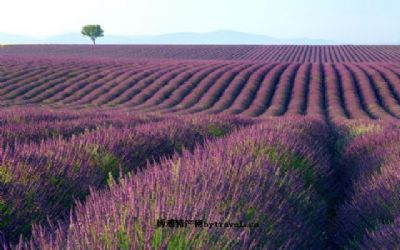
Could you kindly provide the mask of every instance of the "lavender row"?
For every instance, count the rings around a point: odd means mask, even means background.
[[[80,203],[70,217],[69,223],[57,225],[47,228],[36,225],[31,242],[22,242],[15,248],[52,248],[81,249],[104,248],[110,249],[173,248],[231,249],[286,248],[320,248],[324,246],[324,228],[326,223],[327,195],[331,186],[325,180],[331,176],[331,170],[324,154],[329,150],[325,147],[330,139],[327,126],[323,123],[315,120],[268,120],[259,125],[242,129],[229,136],[196,148],[193,153],[183,149],[183,156],[176,155],[171,159],[165,159],[160,163],[150,166],[146,170],[122,179],[117,183],[110,181],[110,190],[100,191],[92,191],[85,203]],[[162,218],[181,219],[185,221],[198,220],[209,223],[220,222],[208,228],[197,228],[193,226],[172,229],[156,226],[157,220]],[[229,228],[229,222],[260,223],[258,228],[243,228],[236,226]]]
[[[398,63],[400,60],[399,46],[355,46],[351,45],[335,46],[309,46],[287,45],[268,45],[264,46],[258,45],[165,45],[99,45],[95,47],[83,45],[15,45],[13,46],[4,46],[0,48],[0,56],[5,57],[15,56],[24,57],[56,57],[54,58],[66,57],[75,59],[80,58],[102,59],[107,57],[109,60],[134,59],[173,59],[230,60],[243,60],[275,62],[306,62],[317,63],[356,62],[389,62]]]
[[[58,218],[65,215],[74,203],[74,199],[83,200],[89,192],[89,187],[102,188],[110,177],[117,179],[120,175],[130,172],[134,173],[144,168],[147,162],[157,161],[162,157],[167,157],[186,148],[193,149],[196,144],[201,143],[207,138],[220,137],[238,127],[253,123],[249,120],[236,118],[215,119],[217,118],[166,118],[159,122],[150,122],[130,128],[126,127],[120,128],[115,127],[98,129],[93,131],[87,131],[81,135],[65,139],[59,138],[42,141],[38,144],[15,144],[13,150],[8,147],[0,152],[1,162],[1,199],[2,219],[1,230],[6,238],[11,241],[17,240],[19,234],[30,235],[31,224],[43,222],[48,218]]]
[[[400,124],[396,122],[364,122],[346,123],[349,132],[348,137],[353,138],[347,140],[343,149],[341,162],[342,190],[343,198],[337,210],[337,227],[335,241],[337,245],[354,249],[372,249],[382,243],[381,249],[393,249],[397,246],[399,231],[396,231],[396,220],[400,215],[399,205],[400,197],[400,184],[398,163],[400,152],[398,145],[400,138]]]

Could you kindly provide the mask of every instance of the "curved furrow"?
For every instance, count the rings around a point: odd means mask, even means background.
[[[377,58],[378,57],[379,58],[378,62],[383,62],[390,61],[390,59],[389,59],[387,54],[383,53],[383,51],[379,48],[381,47],[372,46],[374,47],[368,46],[367,49],[371,50],[371,53],[375,54]]]
[[[138,64],[140,65],[136,65],[127,72],[116,79],[109,82],[102,89],[98,89],[95,93],[92,93],[87,97],[92,105],[106,107],[115,106],[109,103],[109,102],[124,93],[128,89],[133,86],[139,80],[151,74],[159,69],[159,65],[145,64],[147,65]]]
[[[266,76],[261,84],[260,88],[257,92],[255,97],[248,109],[244,110],[241,114],[252,116],[258,116],[264,113],[269,107],[276,89],[276,87],[283,72],[289,65],[286,63],[280,63],[270,71]]]
[[[288,48],[287,45],[281,45],[283,46],[278,46],[278,52],[276,54],[275,60],[278,62],[283,62],[284,60],[284,58],[287,52],[288,52],[287,49]]]
[[[373,88],[372,84],[368,78],[363,71],[353,64],[344,64],[354,76],[354,78],[360,87],[360,91],[362,95],[365,99],[365,103],[369,110],[376,114],[377,118],[384,119],[392,119],[396,117],[388,110],[384,107],[376,93]]]
[[[355,54],[357,54],[360,59],[360,62],[367,62],[371,61],[369,57],[364,53],[362,53],[361,48],[361,46],[354,46],[354,48],[353,48],[355,52]]]
[[[353,62],[363,62],[363,61],[360,57],[359,53],[357,51],[357,46],[350,46],[348,50],[348,52]]]
[[[331,62],[333,63],[337,63],[338,61],[337,55],[335,53],[334,48],[333,46],[329,46],[328,48],[329,52],[328,51],[329,55],[330,59],[331,57]]]
[[[95,72],[94,70],[90,71],[85,70],[81,70],[79,71],[75,71],[71,72],[65,81],[59,82],[52,82],[45,86],[41,88],[36,89],[24,97],[27,100],[34,103],[40,103],[42,102],[49,103],[48,100],[49,99],[58,93],[62,92],[63,90],[72,85],[76,82],[85,79],[91,75],[91,73]]]
[[[386,82],[391,90],[392,93],[396,99],[398,104],[400,104],[400,75],[398,75],[393,71],[389,68],[384,67],[383,65],[378,64],[374,64],[372,65],[368,65],[377,71]]]
[[[324,58],[324,56],[321,46],[317,46],[316,51],[316,62],[321,63],[323,62]]]
[[[277,48],[272,46],[268,48],[262,47],[260,46],[258,50],[255,50],[253,54],[254,54],[254,60],[270,60],[271,55],[273,54],[276,49]]]
[[[312,64],[311,67],[309,86],[308,99],[308,103],[306,111],[306,115],[311,115],[323,119],[327,120],[326,111],[324,108],[324,95],[323,76],[320,64]]]
[[[308,50],[311,52],[309,52],[309,56],[308,58],[310,59],[308,59],[310,63],[315,63],[314,57],[315,55],[315,47],[310,45],[306,45],[308,46]]]
[[[400,54],[398,50],[399,49],[394,48],[396,49],[390,48],[389,47],[384,50],[386,50],[388,55],[389,55],[394,59],[391,61],[396,62],[400,62]]]
[[[218,71],[222,68],[228,66],[225,64],[214,64],[201,71],[195,74],[187,81],[182,85],[172,92],[169,98],[160,103],[155,109],[159,110],[162,112],[166,112],[173,108],[184,100],[184,98],[192,92],[206,77],[213,74]],[[148,110],[153,110],[152,108]]]
[[[201,65],[194,66],[182,72],[174,78],[169,81],[164,85],[160,86],[160,88],[150,97],[146,101],[139,105],[138,105],[132,109],[140,109],[144,111],[149,108],[156,107],[166,99],[170,98],[171,94],[176,90],[183,84],[191,79],[196,73],[200,72],[206,68],[208,68],[208,65],[201,64]]]
[[[227,109],[232,105],[234,101],[240,93],[249,80],[252,74],[263,66],[262,64],[255,64],[245,70],[241,71],[232,81],[232,85],[231,83],[226,89],[221,97],[214,105],[211,109],[207,110],[208,112],[213,114],[222,112]]]
[[[355,58],[353,56],[353,52],[352,54],[353,46],[351,45],[347,45],[349,46],[346,46],[344,51],[346,55],[348,61],[351,62],[357,62]]]
[[[395,64],[392,64],[392,68],[395,72],[396,71],[397,74],[400,74],[400,66]]]
[[[300,52],[300,46],[294,45],[293,48],[293,52],[288,54],[290,55],[289,56],[287,62],[291,62],[295,63],[296,62],[296,58],[297,58]]]
[[[125,68],[129,68],[129,66],[127,66],[123,67],[122,65],[118,65],[118,66],[108,69],[107,70],[102,72],[103,76],[101,79],[94,81],[90,84],[81,89],[80,89],[72,96],[70,96],[62,101],[65,104],[72,105],[70,104],[77,105],[91,105],[91,103],[87,102],[90,98],[93,92],[95,92],[102,88],[102,87],[106,85],[125,74]]]
[[[379,72],[372,68],[367,65],[359,66],[359,67],[366,75],[373,86],[377,97],[380,101],[379,103],[387,110],[392,114],[393,114],[398,118],[400,118],[400,114],[399,99],[396,99],[396,95],[390,87],[390,85],[382,76]]]
[[[120,82],[114,87],[105,93],[101,96],[92,101],[94,104],[99,106],[104,105],[108,105],[112,106],[116,105],[112,101],[116,100],[127,91],[130,89],[141,80],[153,74],[162,69],[162,65],[147,65],[149,66],[143,68],[143,71],[137,73]]]
[[[324,52],[324,58],[325,58],[324,62],[327,63],[331,63],[332,61],[332,60],[331,56],[329,52],[329,48],[327,45],[326,48],[325,46],[323,50]]]
[[[301,59],[303,63],[307,63],[308,62],[307,60],[309,51],[307,46],[303,46],[303,50],[302,52]]]
[[[278,58],[278,60],[282,62],[286,62],[287,61],[287,57],[292,53],[288,53],[291,51],[290,45],[286,45],[288,46],[283,46],[283,49]]]
[[[0,96],[3,96],[10,95],[11,92],[22,93],[25,91],[35,87],[35,86],[40,84],[45,80],[42,80],[57,73],[58,68],[56,69],[48,69],[44,71],[37,70],[37,71],[32,72],[32,74],[24,75],[27,77],[20,78],[18,77],[11,80],[5,83],[4,82],[3,88],[0,89]]]
[[[299,47],[298,51],[299,51],[297,54],[294,62],[299,63],[303,63],[302,59],[303,57],[304,51],[304,47],[302,46],[297,46]]]
[[[156,90],[151,94],[148,97],[145,101],[131,108],[134,110],[140,110],[142,111],[153,110],[161,107],[159,105],[169,99],[173,93],[188,81],[190,81],[197,73],[201,72],[210,66],[203,64],[197,64],[193,65],[188,65],[188,68],[187,68],[163,84],[159,84]]]
[[[277,60],[275,59],[278,54],[280,49],[279,50],[279,46],[273,46],[273,48],[268,55],[267,58],[264,59],[271,62],[275,62]]]
[[[25,65],[12,65],[5,62],[0,62],[0,82],[2,82],[2,83],[10,80],[18,76],[18,73],[22,73],[27,74],[32,71],[32,69],[24,66]],[[4,86],[0,85],[0,89]]]
[[[104,96],[110,93],[113,89],[118,87],[122,83],[124,83],[127,79],[131,79],[134,75],[138,74],[144,70],[147,69],[147,66],[136,66],[132,67],[132,65],[129,65],[125,70],[124,69],[122,74],[115,78],[108,81],[104,84],[76,102],[77,104],[82,103],[89,103],[94,105],[98,105],[98,102],[96,100],[104,98]]]
[[[189,66],[182,66],[171,70],[167,72],[157,79],[153,81],[148,83],[144,88],[140,89],[138,93],[125,102],[121,102],[119,106],[126,107],[134,107],[143,103],[153,96],[161,87],[165,85],[169,82],[188,70]]]
[[[325,76],[325,72],[323,69],[323,65],[321,64],[319,64],[320,72],[321,76],[321,80],[320,84],[321,92],[320,91],[321,98],[320,105],[325,119],[329,124],[332,120],[332,118],[328,108],[328,100],[327,85]]]
[[[21,62],[17,64],[13,65],[14,64],[9,64],[6,62],[0,62],[0,67],[2,74],[0,79],[5,83],[6,83],[6,81],[14,80],[16,77],[19,80],[23,79],[27,77],[27,75],[32,75],[38,72],[43,72],[48,71],[48,67],[45,65],[40,65],[38,64],[33,66],[29,64]],[[1,85],[0,89],[7,86],[8,85]]]
[[[94,105],[93,100],[98,98],[102,96],[102,94],[106,93],[108,88],[112,88],[116,86],[118,84],[115,82],[119,82],[123,81],[132,75],[131,72],[124,70],[118,70],[118,72],[112,73],[111,73],[106,77],[101,80],[96,82],[96,84],[91,86],[90,90],[86,90],[82,95],[76,98],[71,99],[66,103],[77,105]]]
[[[400,62],[400,54],[399,54],[397,49],[393,49],[392,47],[386,47],[382,50],[384,50],[386,55],[390,57],[391,57],[393,62]]]
[[[321,46],[318,46],[317,49],[316,62],[321,63],[323,63],[325,59],[325,55],[324,54]]]
[[[186,97],[182,99],[182,101],[173,108],[169,110],[173,112],[178,112],[182,110],[184,110],[191,107],[199,101],[200,99],[213,83],[219,79],[222,75],[238,65],[237,63],[230,63],[216,71],[215,71],[207,76],[207,77],[202,79],[197,85]]]
[[[170,64],[172,65],[164,66],[160,65],[160,68],[157,70],[153,70],[141,78],[136,80],[137,81],[130,83],[131,87],[125,90],[117,96],[112,99],[108,101],[107,105],[114,105],[116,106],[127,102],[136,95],[141,92],[144,88],[164,75],[172,70],[182,68],[182,66],[175,64]]]
[[[310,46],[311,54],[311,58],[310,56],[311,62],[316,63],[317,61],[317,47],[315,46]]]
[[[375,59],[373,62],[385,62],[387,60],[385,55],[382,54],[379,49],[374,48],[376,47],[366,46],[365,49],[369,51],[370,51],[371,56],[372,55],[374,55]]]
[[[260,46],[257,49],[253,50],[251,54],[252,56],[249,58],[247,59],[255,61],[261,60],[264,60],[265,57],[269,56],[269,55],[273,49],[274,48],[264,49]]]
[[[128,79],[132,78],[132,77],[140,72],[144,69],[146,69],[145,65],[144,67],[139,67],[132,70],[132,67],[129,67],[124,70],[123,69],[119,69],[120,74],[119,74],[113,78],[109,79],[105,79],[104,84],[100,83],[99,87],[94,89],[90,92],[78,100],[77,100],[73,103],[77,105],[85,104],[98,105],[99,103],[98,101],[94,101],[103,98],[113,89],[117,87],[122,83],[123,83]]]
[[[293,88],[291,96],[288,102],[286,110],[285,115],[305,115],[306,110],[308,103],[309,80],[309,77],[311,69],[311,64],[307,63],[302,63],[299,68],[295,76],[292,89]]]
[[[311,62],[311,52],[312,52],[309,45],[306,45],[305,48],[305,54],[304,56],[305,62]]]
[[[298,51],[296,50],[298,50],[296,45],[290,45],[289,48],[290,48],[288,52],[285,55],[285,62],[294,62],[294,58],[295,58]]]
[[[380,64],[382,67],[390,71],[394,74],[399,78],[400,78],[400,67],[397,67],[397,65],[389,64],[391,65],[384,64]]]
[[[323,64],[324,80],[325,80],[327,96],[326,94],[327,106],[329,113],[333,120],[349,119],[351,116],[344,99],[343,92],[342,84],[339,79],[332,64]]]
[[[288,45],[284,54],[282,57],[283,62],[292,62],[291,59],[296,52],[296,46],[294,45]]]
[[[341,52],[341,50],[342,46],[335,46],[333,48],[334,54],[335,54],[337,59],[339,60],[337,61],[342,63],[346,61],[345,60]]]
[[[349,47],[350,49],[349,45],[343,45],[342,48],[341,52],[344,58],[344,61],[347,62],[353,62],[353,61],[349,53]]]
[[[335,55],[337,59],[337,62],[343,63],[344,61],[344,60],[340,52],[340,46],[334,46],[333,48],[333,52]]]
[[[360,62],[368,62],[370,61],[367,55],[360,50],[360,46],[354,46],[353,49],[356,53],[355,54],[360,58]]]
[[[318,59],[320,63],[326,63],[326,59],[325,46],[319,46],[318,49],[319,53],[318,51],[319,54]]]
[[[327,56],[328,60],[328,62],[334,63],[335,61],[334,55],[332,53],[332,46],[327,46],[326,49]]]
[[[272,64],[267,64],[253,73],[247,82],[244,86],[242,90],[229,108],[224,111],[224,113],[229,114],[238,114],[245,110],[249,108],[253,101],[262,83],[267,75],[274,67],[279,64],[274,63]]]
[[[351,119],[375,119],[376,115],[371,112],[366,105],[364,98],[356,80],[346,67],[344,67],[342,63],[332,64],[333,69],[337,79],[338,79],[338,84],[342,90],[338,90],[342,93],[343,104],[348,111]]]
[[[190,108],[184,111],[190,113],[194,113],[203,111],[208,109],[212,107],[216,103],[223,93],[226,88],[230,85],[235,77],[243,70],[250,67],[252,64],[242,64],[233,68],[225,73],[207,89],[202,96],[199,101]]]
[[[48,102],[57,103],[57,102],[61,102],[66,99],[74,95],[80,91],[82,89],[83,89],[94,82],[100,80],[105,77],[104,72],[102,69],[97,68],[93,70],[91,75],[75,82],[72,82],[71,85],[64,89],[63,90],[62,92],[56,93],[52,96],[48,98],[47,99]]]
[[[272,57],[272,61],[281,62],[280,57],[281,59],[281,57],[284,52],[284,50],[283,46],[276,46],[278,47],[276,52],[273,58]]]
[[[257,60],[257,56],[260,56],[260,53],[258,53],[259,49],[259,47],[255,47],[254,49],[249,49],[241,58],[241,59],[246,60]]]
[[[30,82],[22,86],[18,88],[16,88],[3,95],[3,99],[5,99],[12,100],[10,99],[26,100],[26,97],[29,97],[30,93],[43,89],[43,86],[49,84],[53,82],[57,82],[58,83],[67,79],[66,74],[67,76],[68,70],[59,70],[55,69],[50,71],[45,75],[47,76],[37,76],[36,75],[34,79],[26,79]]]
[[[301,46],[301,49],[298,57],[298,61],[297,62],[301,63],[305,63],[306,48],[305,46]]]
[[[289,52],[287,58],[286,62],[288,62],[295,63],[295,59],[297,56],[299,52],[299,46],[295,45],[292,45],[291,47],[292,49],[290,53]]]
[[[119,66],[115,66],[113,67],[108,68],[104,71],[101,71],[99,78],[98,80],[92,81],[88,84],[82,88],[76,91],[74,94],[67,97],[60,101],[64,104],[71,104],[77,101],[78,101],[85,96],[101,86],[105,83],[117,77],[122,74],[124,72],[120,70]]]
[[[377,115],[372,111],[371,111],[367,105],[361,90],[357,81],[355,77],[349,69],[345,65],[341,63],[333,64],[335,71],[338,76],[339,80],[342,84],[344,101],[348,110],[352,118],[357,119],[376,119]]]
[[[391,62],[386,62],[382,63],[377,63],[373,65],[376,65],[381,66],[381,67],[391,71],[395,74],[400,78],[400,65],[399,63]]]
[[[286,111],[289,101],[291,97],[291,93],[295,77],[300,66],[299,64],[290,64],[284,71],[277,84],[276,90],[276,94],[273,95],[272,98],[270,107],[261,115],[265,116],[277,116],[282,115]]]
[[[369,59],[369,61],[379,62],[380,60],[376,55],[376,54],[371,52],[369,49],[364,46],[362,46],[363,47],[360,47],[361,52],[362,50],[362,54],[365,54]]]
[[[318,48],[319,50],[318,46],[312,46],[311,48],[312,52],[312,56],[311,58],[313,63],[318,63],[319,57]]]
[[[40,75],[42,74],[46,74],[50,70],[45,67],[41,68],[29,69],[22,70],[22,72],[18,71],[15,72],[9,75],[8,79],[6,79],[1,82],[0,89],[0,96],[8,92],[7,88],[11,89],[15,89],[15,88],[20,86],[24,86],[25,84],[31,82],[28,80],[32,77],[37,77],[37,79],[40,79]]]
[[[263,46],[256,47],[258,48],[254,50],[253,50],[251,54],[252,54],[252,57],[247,59],[257,61],[265,60],[266,57],[270,57],[269,56],[274,49],[275,48],[271,47],[267,49],[263,48]]]

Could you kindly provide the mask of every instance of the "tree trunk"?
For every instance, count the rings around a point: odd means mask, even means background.
[[[96,45],[95,40],[96,39],[92,37],[91,39],[93,43],[93,45]]]

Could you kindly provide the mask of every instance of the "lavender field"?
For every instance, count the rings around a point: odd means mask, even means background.
[[[0,48],[0,245],[5,249],[397,249],[400,245],[400,178],[398,164],[400,157],[400,46],[118,46],[10,45]]]

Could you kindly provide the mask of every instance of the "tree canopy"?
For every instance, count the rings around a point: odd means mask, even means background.
[[[100,25],[87,25],[83,27],[81,32],[82,34],[82,35],[90,37],[90,38],[95,46],[96,43],[95,42],[96,38],[105,36],[104,35],[104,30],[102,29]]]

